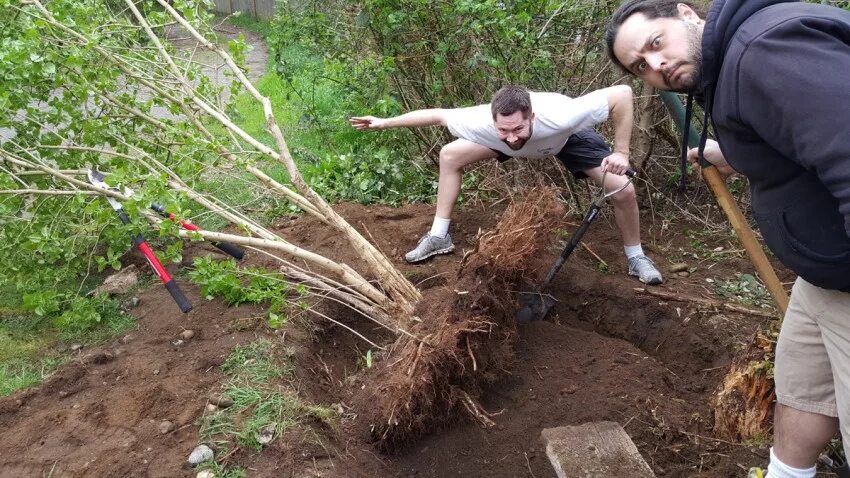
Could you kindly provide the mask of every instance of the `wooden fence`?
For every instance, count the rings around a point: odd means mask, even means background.
[[[276,0],[214,0],[215,8],[216,12],[224,14],[231,14],[235,12],[240,12],[261,19],[270,19],[273,17]]]

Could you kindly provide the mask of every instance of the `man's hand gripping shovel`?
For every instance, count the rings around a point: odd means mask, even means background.
[[[165,269],[140,233],[132,237],[133,242],[136,247],[144,256],[156,274],[160,279],[183,313],[187,313],[192,310],[192,306],[181,290],[176,282]],[[110,186],[104,182],[104,175],[94,169],[90,169],[87,174],[89,182],[95,186],[107,190],[118,191],[118,189]],[[113,197],[107,196],[107,199],[110,205],[117,214],[122,223],[126,225],[131,222],[127,214],[124,210],[120,202]]]
[[[579,243],[591,224],[595,219],[608,198],[618,193],[628,187],[636,175],[634,170],[630,169],[625,173],[629,179],[623,186],[607,193],[604,188],[607,171],[603,172],[602,181],[602,190],[596,199],[591,204],[580,227],[572,236],[560,256],[552,266],[544,280],[534,291],[520,292],[519,297],[520,308],[517,314],[517,321],[522,322],[527,322],[539,320],[543,320],[555,303],[555,299],[550,295],[542,292],[552,281],[554,277]]]

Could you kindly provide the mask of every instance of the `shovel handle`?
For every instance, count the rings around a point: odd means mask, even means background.
[[[577,246],[585,234],[591,224],[597,216],[602,206],[596,204],[592,204],[578,230],[574,232],[565,248],[550,270],[540,287],[541,289],[549,285],[549,284],[565,262]]]
[[[769,262],[765,253],[724,182],[716,168],[712,166],[702,168],[702,175],[714,194],[718,203],[727,216],[752,263],[781,312],[784,316],[790,299],[775,271]]]

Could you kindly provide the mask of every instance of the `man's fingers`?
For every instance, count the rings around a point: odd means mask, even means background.
[[[353,117],[349,120],[352,126],[356,129],[360,130],[367,129],[371,127],[371,121],[369,118]]]

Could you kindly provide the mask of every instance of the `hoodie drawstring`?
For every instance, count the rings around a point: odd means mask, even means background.
[[[693,110],[693,94],[689,93],[687,97],[687,101],[684,122],[684,127],[682,131],[682,147],[680,161],[680,175],[678,187],[679,192],[685,192],[686,187],[687,167],[687,155],[689,147],[689,136],[691,125],[691,118]]]

